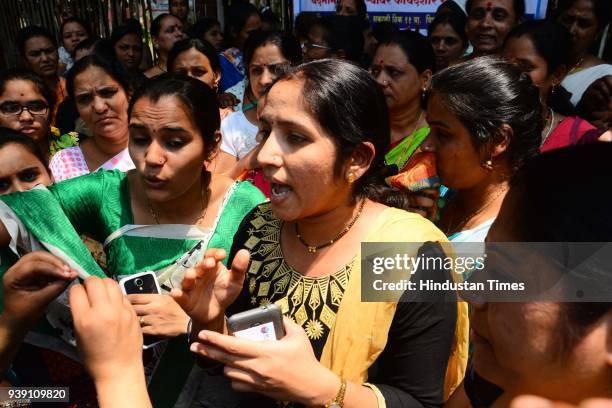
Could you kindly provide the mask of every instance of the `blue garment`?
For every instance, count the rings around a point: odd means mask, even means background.
[[[231,52],[227,50],[220,54],[219,57],[221,69],[221,80],[219,86],[223,92],[240,82],[245,78],[245,72],[243,64],[243,57],[241,53]]]

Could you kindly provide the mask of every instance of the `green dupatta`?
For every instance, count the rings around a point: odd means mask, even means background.
[[[430,127],[424,127],[416,130],[405,138],[385,155],[385,161],[387,165],[396,164],[400,173],[416,150],[427,137],[430,131]]]

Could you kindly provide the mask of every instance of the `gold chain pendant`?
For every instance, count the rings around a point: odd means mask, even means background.
[[[316,253],[317,249],[315,246],[308,246],[308,252],[311,253]]]

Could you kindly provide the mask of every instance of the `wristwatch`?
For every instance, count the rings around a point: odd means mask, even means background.
[[[325,406],[325,408],[342,408],[344,403],[344,399],[347,385],[347,380],[345,379],[341,379],[341,385],[337,395],[336,396],[332,401],[328,402]]]

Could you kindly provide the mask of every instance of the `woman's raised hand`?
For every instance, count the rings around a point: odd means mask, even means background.
[[[225,250],[219,249],[209,249],[200,263],[194,268],[187,271],[182,282],[181,289],[173,289],[171,295],[187,314],[192,318],[195,327],[201,328],[216,327],[223,321],[225,310],[236,300],[242,289],[250,258],[249,252],[243,249],[237,252],[232,263],[231,269],[227,269],[222,263],[226,256]]]

